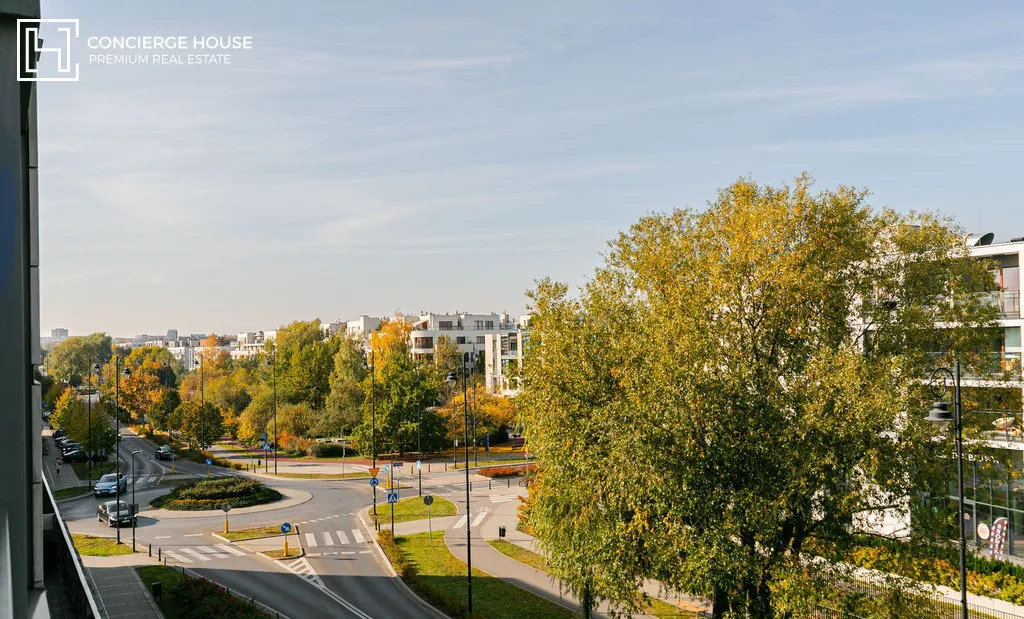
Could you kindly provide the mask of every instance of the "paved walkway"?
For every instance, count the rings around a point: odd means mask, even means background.
[[[88,484],[78,478],[70,464],[62,464],[58,467],[57,462],[60,456],[60,450],[52,438],[52,430],[48,428],[43,430],[44,440],[48,446],[47,454],[43,459],[43,468],[51,487],[54,491],[66,488],[81,486],[85,488]]]
[[[143,584],[135,570],[136,565],[157,565],[156,560],[142,553],[110,557],[82,556],[82,562],[99,595],[100,610],[110,619],[164,619],[162,614],[149,594],[148,584]]]

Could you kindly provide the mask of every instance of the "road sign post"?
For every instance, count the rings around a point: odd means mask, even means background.
[[[427,508],[428,516],[428,530],[429,538],[432,542],[432,528],[430,511],[430,507],[434,499],[432,495],[427,495],[423,497],[423,501]]]
[[[209,466],[212,465],[212,461],[210,458],[206,458],[205,462],[208,468],[207,469],[206,473],[208,478],[210,477],[210,471]]]
[[[228,513],[231,508],[230,503],[224,502],[221,507],[222,511],[225,513],[224,520],[224,528],[223,533],[229,533],[229,528]]]
[[[288,534],[291,530],[291,524],[286,522],[281,525],[280,529],[284,535],[284,547],[283,551],[284,557],[288,557]]]

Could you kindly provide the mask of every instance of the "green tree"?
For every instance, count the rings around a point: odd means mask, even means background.
[[[220,408],[208,402],[202,405],[198,402],[189,400],[181,403],[175,411],[172,419],[191,449],[206,449],[223,435],[223,415]]]
[[[55,345],[48,356],[47,361],[48,374],[58,380],[75,386],[83,383],[89,373],[90,364],[105,364],[110,358],[112,353],[110,336],[102,333],[94,333],[88,336],[79,336],[71,337]]]
[[[531,292],[532,330],[521,398],[530,452],[541,460],[530,524],[550,557],[551,568],[584,600],[608,599],[634,611],[641,605],[640,585],[649,578],[714,601],[714,615],[766,618],[802,610],[827,578],[843,574],[836,564],[803,561],[808,544],[825,554],[850,542],[865,518],[889,506],[916,505],[918,492],[945,492],[951,448],[948,436],[939,441],[923,418],[927,405],[916,379],[928,376],[933,351],[949,351],[966,360],[982,346],[996,313],[975,294],[990,280],[985,265],[968,259],[961,231],[930,215],[873,211],[865,202],[865,192],[844,187],[814,194],[804,176],[793,187],[771,188],[744,179],[723,190],[704,212],[685,210],[645,217],[613,242],[605,263],[574,299],[565,285],[544,280]]]
[[[434,424],[430,416],[423,413],[438,400],[439,386],[432,369],[414,360],[408,355],[392,350],[387,354],[388,362],[381,368],[376,368],[376,378],[372,387],[370,377],[364,381],[363,388],[367,396],[363,405],[363,423],[357,431],[357,441],[361,451],[368,453],[371,447],[373,412],[372,406],[375,406],[376,443],[378,453],[396,451],[403,454],[416,448],[417,422],[421,414],[425,418],[423,439],[426,446],[437,442],[435,434],[445,435],[443,424]],[[408,345],[397,343],[396,348]],[[370,398],[371,388],[375,398]]]
[[[362,418],[362,407],[365,398],[362,385],[368,375],[363,339],[355,337],[339,337],[338,349],[334,358],[334,367],[330,377],[330,392],[327,397],[325,410],[318,421],[315,430],[318,436],[339,436],[357,426]]]

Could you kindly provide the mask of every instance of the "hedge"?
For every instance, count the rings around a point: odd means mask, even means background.
[[[281,499],[282,495],[278,491],[267,487],[256,481],[238,477],[192,481],[177,487],[169,493],[153,500],[150,505],[157,508],[186,511],[210,510],[219,509],[227,502],[233,509],[269,503]]]
[[[491,467],[482,469],[478,471],[479,475],[490,478],[496,478],[522,476],[535,470],[533,464],[501,467]]]

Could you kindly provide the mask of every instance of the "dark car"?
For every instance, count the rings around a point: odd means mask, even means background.
[[[175,457],[172,449],[169,445],[164,445],[159,447],[155,453],[155,458],[162,460],[171,460]]]
[[[80,449],[76,449],[71,451],[63,453],[62,458],[63,462],[67,463],[74,462],[88,462],[88,457],[85,452]]]
[[[106,495],[116,495],[118,491],[123,492],[127,491],[127,479],[124,474],[116,475],[112,473],[102,475],[94,487],[94,495],[98,497]]]
[[[66,435],[66,430],[62,428],[56,430],[52,433],[52,437],[56,440],[60,439]]]
[[[65,442],[61,447],[62,453],[66,453],[70,451],[78,450],[82,449],[81,443],[76,442]]]
[[[131,506],[124,502],[111,501],[97,505],[97,519],[101,522],[106,521],[109,527],[131,526],[137,522],[137,516],[132,513]]]

